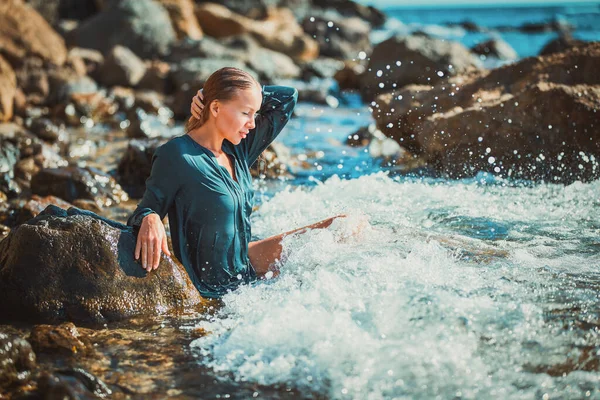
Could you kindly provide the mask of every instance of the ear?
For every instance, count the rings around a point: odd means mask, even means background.
[[[217,100],[213,100],[209,106],[210,114],[214,117],[216,118],[219,112],[220,108],[220,102]]]

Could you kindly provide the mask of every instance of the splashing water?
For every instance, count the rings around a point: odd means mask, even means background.
[[[599,395],[600,305],[597,294],[600,287],[599,182],[561,186],[514,187],[466,182],[439,183],[392,179],[383,172],[350,180],[341,180],[335,176],[312,188],[285,189],[266,202],[254,217],[254,231],[263,238],[345,212],[351,216],[326,229],[285,237],[283,244],[286,261],[282,264],[280,277],[227,295],[219,314],[199,325],[212,333],[191,343],[201,362],[223,376],[264,385],[282,384],[333,398],[379,399],[388,398],[589,398]],[[368,216],[372,226],[351,237],[362,213]]]

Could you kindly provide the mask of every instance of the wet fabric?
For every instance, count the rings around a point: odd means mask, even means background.
[[[168,214],[172,242],[174,253],[186,269],[192,281],[202,296],[212,298],[219,297],[243,283],[250,283],[257,280],[256,273],[248,258],[248,246],[251,236],[250,216],[252,212],[254,195],[250,168],[260,155],[277,136],[289,120],[297,100],[298,93],[294,88],[282,86],[264,86],[262,107],[257,114],[255,128],[236,146],[227,140],[223,141],[222,150],[229,155],[234,165],[236,182],[225,167],[221,166],[213,153],[196,142],[187,134],[172,139],[157,149],[153,157],[151,175],[147,180],[144,196],[127,223],[138,232],[144,217],[155,212],[162,219]]]

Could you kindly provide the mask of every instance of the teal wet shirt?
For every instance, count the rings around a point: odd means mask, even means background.
[[[219,164],[213,153],[196,142],[187,134],[172,139],[158,148],[153,156],[151,174],[146,181],[146,189],[142,199],[128,221],[137,234],[143,218],[151,213],[156,213],[162,219],[168,214],[172,242],[174,253],[186,269],[192,281],[203,297],[219,297],[243,283],[249,283],[258,279],[248,257],[248,246],[251,236],[250,215],[252,211],[254,194],[250,169],[259,156],[277,136],[289,120],[297,100],[298,92],[295,88],[280,86],[264,86],[262,107],[257,114],[255,128],[236,146],[227,140],[223,141],[222,150],[234,160],[236,182],[225,168]]]

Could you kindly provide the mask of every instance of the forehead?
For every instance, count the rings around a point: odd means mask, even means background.
[[[261,89],[256,85],[251,86],[253,87],[243,90],[237,91],[236,95],[232,98],[232,102],[239,106],[253,108],[255,111],[261,108],[260,107],[262,102],[262,96]]]

